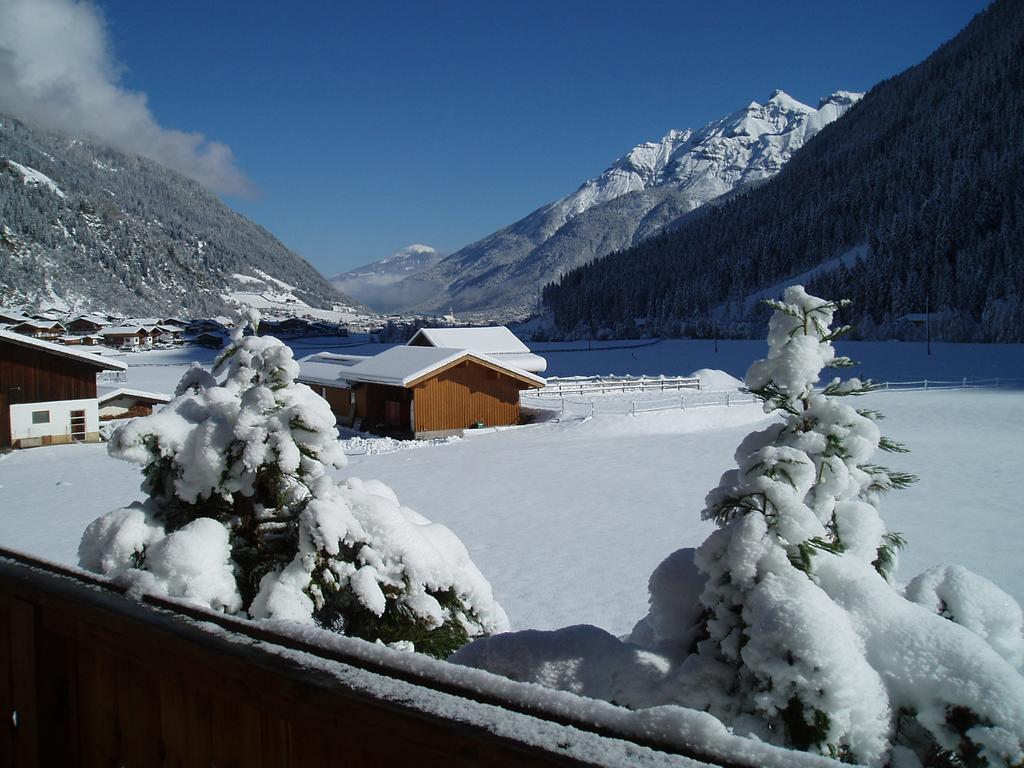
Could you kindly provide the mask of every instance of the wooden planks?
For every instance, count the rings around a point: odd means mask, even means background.
[[[468,359],[459,365],[446,369],[417,385],[414,390],[417,432],[465,429],[480,421],[486,426],[499,426],[515,424],[519,421],[519,393],[522,386],[517,379]]]
[[[347,686],[323,672],[318,673],[243,639],[232,640],[98,587],[30,570],[26,579],[11,578],[10,561],[0,560],[0,712],[17,708],[19,725],[0,736],[0,766],[97,766],[246,767],[366,765],[472,766],[577,765],[573,760],[487,733],[482,728],[440,718]]]

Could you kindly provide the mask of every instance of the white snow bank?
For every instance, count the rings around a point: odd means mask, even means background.
[[[1024,619],[1021,608],[1015,600],[992,582],[958,565],[934,566],[916,577],[906,586],[905,593],[907,598],[941,616],[965,627],[986,641],[1013,666],[1020,670],[1024,663]]]
[[[228,531],[220,522],[207,518],[199,518],[168,535],[154,518],[156,507],[151,500],[111,512],[97,519],[87,527],[79,547],[80,567],[111,577],[135,592],[182,599],[192,604],[231,613],[242,607],[233,572]]]
[[[740,389],[743,385],[742,381],[721,370],[703,368],[689,374],[690,377],[699,379],[701,384],[701,390],[714,391],[735,391]]]
[[[11,160],[6,160],[7,164],[20,174],[23,179],[23,184],[30,186],[44,186],[61,198],[66,198],[65,194],[51,178],[39,171],[30,167],[25,166]]]

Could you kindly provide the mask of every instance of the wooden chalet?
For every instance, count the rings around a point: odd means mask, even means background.
[[[12,325],[31,319],[19,311],[0,308],[0,323]]]
[[[109,325],[108,321],[102,318],[86,316],[79,316],[68,322],[66,326],[66,330],[69,334],[76,335],[91,335]]]
[[[58,342],[64,345],[71,346],[97,346],[103,344],[104,340],[102,336],[92,334],[88,335],[67,335],[59,338]]]
[[[65,332],[64,326],[60,322],[47,320],[29,319],[12,326],[9,330],[19,334],[33,338],[48,340],[54,340],[60,338]]]
[[[467,428],[514,425],[520,422],[520,391],[545,386],[545,379],[483,354],[463,349],[410,346],[393,347],[373,357],[348,356],[322,353],[300,360],[300,381],[308,384],[328,400],[340,423],[376,432],[401,436],[426,437],[458,433]]]
[[[8,331],[0,330],[0,449],[27,447],[82,441],[99,440],[96,373],[103,370],[125,371],[125,363]]]
[[[103,337],[106,345],[117,348],[126,348],[151,346],[161,332],[154,326],[134,325],[124,325],[126,326],[107,327],[100,330],[98,334]]]
[[[98,399],[99,419],[103,420],[150,415],[156,406],[166,405],[172,399],[170,395],[125,388],[119,388],[101,395]]]

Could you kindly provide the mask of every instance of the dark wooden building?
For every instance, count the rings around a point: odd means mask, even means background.
[[[328,400],[340,423],[374,431],[420,437],[455,433],[478,426],[505,426],[520,423],[520,391],[545,386],[545,379],[479,353],[458,349],[404,346],[393,348],[373,357],[361,357],[325,354],[315,355],[302,361],[300,379],[311,386]]]
[[[65,331],[64,327],[60,322],[45,320],[30,319],[19,323],[9,328],[16,333],[34,338],[53,340],[58,338],[63,335]]]
[[[96,374],[102,370],[124,371],[126,367],[123,363],[8,331],[0,331],[0,449],[98,439],[98,416]]]

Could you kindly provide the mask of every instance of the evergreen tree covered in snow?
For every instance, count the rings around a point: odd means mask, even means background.
[[[881,495],[914,479],[872,463],[877,449],[904,450],[879,434],[876,412],[855,409],[838,396],[865,393],[871,386],[855,379],[817,386],[822,369],[850,364],[834,351],[830,341],[847,329],[830,329],[838,303],[818,299],[795,285],[772,308],[768,357],[751,365],[745,385],[764,402],[766,412],[782,411],[784,420],[747,437],[736,451],[738,468],[728,471],[708,497],[703,515],[719,526],[697,551],[693,562],[704,581],[696,598],[704,612],[690,633],[691,651],[676,671],[681,703],[707,710],[724,721],[778,743],[871,765],[1020,765],[1024,759],[1024,681],[1016,669],[1022,644],[1020,611],[1005,618],[1009,629],[993,619],[1011,599],[983,579],[967,572],[974,590],[956,589],[943,574],[925,579],[908,601],[889,583],[901,537],[887,531],[877,510]],[[941,594],[956,593],[962,604],[951,613]],[[667,602],[652,591],[652,606]]]
[[[329,405],[309,388],[297,382],[298,367],[289,348],[275,338],[243,335],[245,323],[259,324],[253,312],[235,329],[233,340],[216,361],[212,374],[194,366],[180,381],[174,400],[158,413],[129,422],[114,433],[109,448],[111,455],[142,464],[147,501],[111,512],[93,522],[84,533],[79,552],[81,566],[111,576],[137,591],[188,599],[216,610],[315,624],[339,632],[445,656],[471,638],[507,628],[507,619],[459,540],[449,530],[400,505],[392,490],[379,482],[350,479],[339,485],[326,472],[345,465]]]
[[[966,766],[1024,766],[1024,619],[1013,597],[961,566],[937,566],[914,578],[902,593],[891,581],[902,539],[886,529],[877,509],[884,493],[910,484],[914,477],[875,464],[877,450],[904,451],[901,445],[880,435],[877,411],[854,408],[848,396],[869,392],[871,383],[833,378],[822,387],[818,380],[824,368],[850,365],[831,344],[846,328],[830,328],[840,302],[825,301],[794,285],[772,307],[768,357],[751,365],[745,384],[779,420],[745,438],[736,451],[737,464],[707,496],[703,516],[718,526],[697,550],[681,549],[669,555],[650,577],[650,610],[623,642],[595,627],[509,633],[471,643],[457,652],[452,661],[638,708],[675,704],[712,714],[739,735],[871,766],[910,768]]]

